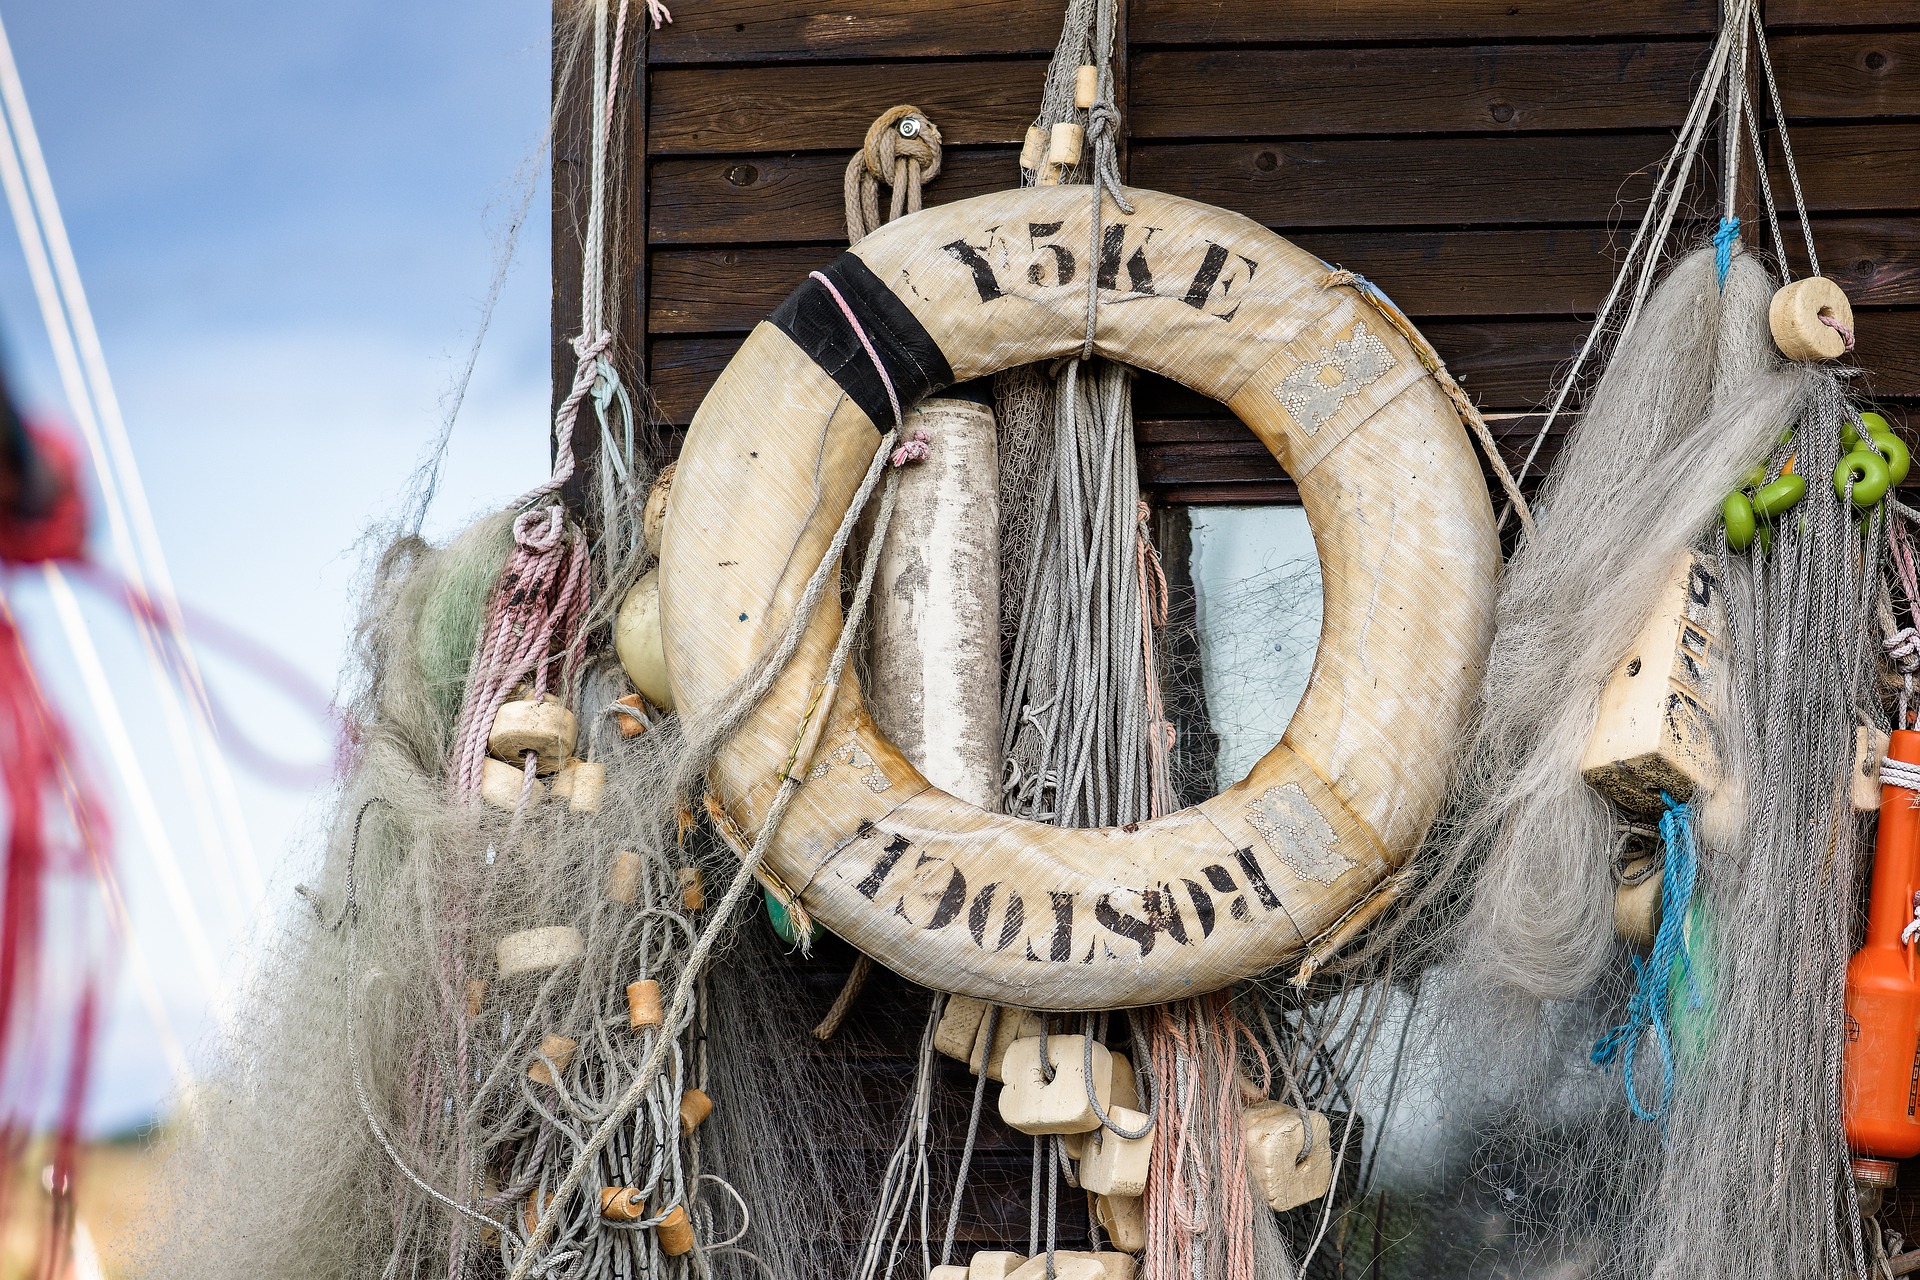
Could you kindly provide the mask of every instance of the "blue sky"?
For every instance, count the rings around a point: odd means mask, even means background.
[[[547,5],[504,0],[263,4],[255,0],[0,0],[171,565],[184,598],[268,642],[330,688],[345,652],[362,531],[395,508],[405,480],[436,430],[443,400],[466,353],[523,182],[540,178],[547,89]],[[538,190],[458,428],[429,532],[443,533],[531,485],[544,469],[547,386],[547,196]],[[88,612],[221,961],[232,980],[244,975],[245,942],[268,917],[225,905],[216,868],[194,841],[156,709],[123,618],[95,605]],[[132,822],[120,821],[119,857],[134,916],[178,1031],[205,1056],[210,1006]],[[123,982],[102,1053],[92,1124],[107,1131],[151,1115],[170,1089],[146,1015]],[[241,799],[271,906],[279,908],[311,860],[320,802],[240,775]],[[24,401],[53,418],[65,412],[11,226],[0,228],[0,327]],[[293,754],[319,751],[319,738],[291,709],[213,657],[213,677],[255,733]],[[95,738],[57,633],[32,581],[8,586],[28,621],[32,643],[84,740]]]

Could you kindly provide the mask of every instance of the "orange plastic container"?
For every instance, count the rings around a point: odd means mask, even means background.
[[[1920,814],[1914,790],[1885,784],[1882,788],[1866,942],[1848,965],[1845,1002],[1844,1115],[1848,1143],[1854,1154],[1895,1160],[1920,1155],[1920,974],[1915,943],[1902,943],[1901,936],[1915,916],[1915,891],[1920,888]],[[1887,754],[1894,760],[1920,765],[1920,731],[1893,731]]]

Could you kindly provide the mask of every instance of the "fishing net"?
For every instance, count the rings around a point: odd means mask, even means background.
[[[615,612],[655,563],[641,515],[652,477],[632,404],[611,365],[608,310],[589,299],[559,439],[589,413],[599,462],[576,524],[546,486],[438,548],[402,529],[375,560],[350,683],[355,763],[339,788],[319,867],[245,994],[240,1028],[192,1113],[152,1274],[206,1276],[914,1277],[992,1243],[1050,1255],[1088,1243],[1140,1253],[1147,1278],[1530,1274],[1702,1277],[1858,1275],[1880,1242],[1861,1228],[1840,1127],[1841,990],[1856,923],[1859,821],[1845,799],[1856,726],[1887,724],[1872,648],[1885,526],[1828,484],[1854,412],[1835,373],[1775,356],[1764,315],[1775,284],[1756,255],[1718,242],[1657,266],[1685,171],[1668,188],[1620,320],[1595,326],[1607,359],[1506,570],[1484,683],[1455,765],[1453,797],[1382,920],[1318,967],[1151,1009],[1050,1016],[1040,1037],[1087,1035],[1130,1058],[1156,1145],[1143,1197],[1088,1197],[1067,1140],[1010,1134],[991,1114],[991,1087],[940,1051],[945,998],[883,976],[845,989],[816,1036],[808,1034],[849,954],[812,934],[802,905],[768,887],[786,938],[760,913],[759,858],[791,782],[750,841],[701,801],[707,767],[785,665],[816,606],[832,595],[848,617],[828,678],[864,660],[866,604],[898,489],[886,434],[830,551],[777,643],[712,709],[691,722],[636,701],[607,641]],[[1117,825],[1154,817],[1216,790],[1224,746],[1246,734],[1234,690],[1279,677],[1215,662],[1203,619],[1227,606],[1275,615],[1273,646],[1293,646],[1316,591],[1311,571],[1290,565],[1206,603],[1188,579],[1192,526],[1140,501],[1128,369],[1072,359],[997,379],[1006,812],[1064,826]],[[1687,552],[1709,567],[1727,608],[1711,693],[1718,777],[1649,818],[1622,815],[1582,777],[1606,683],[1656,611]],[[1097,203],[1114,173],[1110,0],[1073,0],[1035,127],[1084,121],[1089,152],[1047,179],[1087,181]],[[579,767],[483,758],[475,725],[550,692],[579,725],[571,754],[604,770],[604,795],[588,804]],[[1245,1116],[1276,1105],[1304,1126],[1295,1170],[1321,1161],[1322,1184],[1281,1213],[1269,1208]],[[1765,481],[1810,475],[1805,499],[1747,555],[1728,552],[1716,515],[1757,464]],[[1617,939],[1611,907],[1628,868],[1658,861],[1666,910],[1651,953]],[[617,93],[622,7],[588,6],[573,56],[592,62],[594,104]],[[911,153],[909,209],[939,162],[933,129]],[[855,157],[847,207],[875,221],[879,195]],[[1097,68],[1095,105],[1073,103],[1081,65]],[[1706,113],[1695,105],[1680,146],[1697,146]],[[511,643],[530,627],[549,627],[529,657]]]

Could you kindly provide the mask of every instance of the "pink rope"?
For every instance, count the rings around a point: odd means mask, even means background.
[[[1817,317],[1821,322],[1840,333],[1843,339],[1845,352],[1852,352],[1855,347],[1855,335],[1853,329],[1829,314],[1823,312]]]
[[[1221,1169],[1224,1185],[1219,1190],[1222,1224],[1226,1234],[1228,1280],[1253,1280],[1252,1201],[1248,1182],[1240,1090],[1238,1076],[1238,1033],[1244,1029],[1232,1015],[1227,997],[1221,992],[1202,999],[1212,1017],[1215,1043],[1219,1051],[1217,1079],[1221,1081],[1216,1118]]]
[[[818,271],[812,271],[809,276],[824,287],[835,302],[865,350],[874,368],[879,375],[893,411],[894,421],[893,426],[897,428],[903,424],[903,410],[889,373],[853,310],[830,279]]]
[[[530,678],[535,699],[548,692],[551,663],[561,660],[561,682],[569,681],[583,654],[585,635],[581,626],[588,595],[588,563],[585,539],[568,535],[562,508],[556,504],[522,513],[513,524],[515,545],[491,600],[468,677],[467,692],[456,727],[450,772],[456,795],[470,797],[478,794],[492,721],[520,683]]]
[[[1177,731],[1166,716],[1159,684],[1154,648],[1155,630],[1166,626],[1168,613],[1168,588],[1165,574],[1147,528],[1152,508],[1142,499],[1137,506],[1136,548],[1137,581],[1141,604],[1141,639],[1149,735],[1149,817],[1159,817],[1176,808],[1170,781],[1170,761]]]
[[[1902,588],[1910,614],[1920,621],[1920,573],[1916,572],[1915,554],[1902,521],[1893,520],[1888,525],[1891,558],[1896,568],[1896,576]]]
[[[1247,1031],[1232,1014],[1228,996],[1221,993],[1154,1009],[1147,1052],[1156,1084],[1156,1141],[1151,1158],[1144,1206],[1148,1242],[1143,1261],[1143,1280],[1186,1280],[1203,1271],[1233,1280],[1253,1280],[1253,1201],[1248,1183],[1238,1068],[1241,1038]],[[1219,1158],[1219,1187],[1211,1186],[1201,1159],[1197,1136],[1201,1125],[1212,1125]],[[1261,1054],[1262,1073],[1269,1069]]]
[[[891,466],[897,469],[910,463],[922,461],[930,455],[930,435],[925,428],[915,428],[907,440],[894,450],[889,459]]]

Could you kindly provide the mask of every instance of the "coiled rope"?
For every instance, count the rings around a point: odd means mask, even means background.
[[[927,115],[912,105],[898,105],[881,114],[868,129],[863,145],[850,159],[844,177],[844,205],[850,245],[858,243],[884,223],[921,210],[924,184],[939,176],[942,162],[942,135]],[[880,217],[878,191],[883,183],[892,189],[887,217]]]

